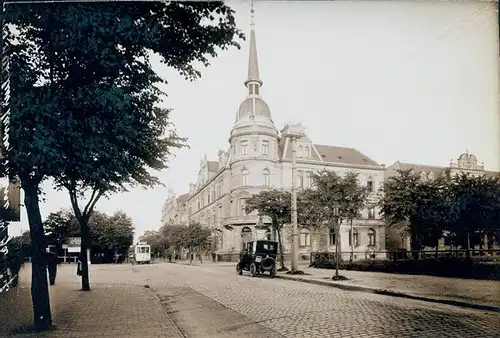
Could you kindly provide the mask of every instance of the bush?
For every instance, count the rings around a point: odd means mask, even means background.
[[[449,257],[447,258],[438,258],[415,260],[402,260],[398,261],[384,260],[366,260],[356,261],[351,264],[348,262],[341,262],[339,266],[340,269],[355,271],[367,271],[403,274],[420,275],[427,275],[443,277],[468,278],[473,279],[496,280],[500,280],[500,263],[493,261],[486,262],[484,259],[470,259]],[[313,262],[313,267],[331,269],[336,267],[334,261],[323,261],[319,262]]]

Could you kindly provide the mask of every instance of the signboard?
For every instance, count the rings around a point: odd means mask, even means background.
[[[69,254],[70,253],[78,253],[80,252],[81,238],[82,237],[68,237],[66,245]]]

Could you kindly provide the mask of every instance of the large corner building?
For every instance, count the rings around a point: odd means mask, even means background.
[[[219,238],[217,253],[221,255],[238,255],[244,243],[253,240],[275,237],[266,218],[260,219],[256,213],[246,214],[244,210],[245,200],[265,189],[292,189],[292,174],[291,162],[292,152],[290,139],[280,134],[273,121],[271,110],[264,98],[262,91],[263,82],[259,72],[255,31],[252,24],[250,36],[248,75],[244,83],[247,93],[237,110],[234,124],[229,133],[229,144],[226,150],[219,150],[217,160],[209,161],[206,157],[202,160],[196,184],[191,184],[184,211],[186,219],[190,222],[198,222],[214,229]],[[356,149],[315,144],[305,133],[297,142],[297,188],[310,188],[309,174],[326,168],[342,175],[349,171],[358,172],[361,183],[370,186],[373,192],[373,200],[384,178],[384,166],[377,163]],[[361,218],[354,221],[354,243],[358,258],[373,257],[385,249],[384,223],[379,219],[377,207],[373,204],[363,211]],[[300,249],[303,256],[308,256],[311,250],[334,250],[335,236],[327,231],[319,233],[305,227],[300,227]],[[342,224],[340,237],[341,251],[350,252],[349,226]],[[168,223],[168,218],[171,213],[166,212],[172,203],[184,202],[186,198],[183,194],[182,202],[170,197],[164,209],[164,223]],[[284,233],[285,252],[291,251],[291,234]]]

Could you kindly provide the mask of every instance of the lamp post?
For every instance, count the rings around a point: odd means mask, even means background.
[[[339,234],[340,230],[339,215],[339,208],[336,204],[335,206],[333,206],[334,225],[335,237],[335,247],[336,253],[335,257],[336,265],[336,269],[335,276],[338,277],[339,275],[339,265],[340,243],[340,238]]]
[[[287,137],[291,140],[292,156],[292,181],[291,204],[291,211],[292,233],[292,246],[291,269],[292,272],[298,271],[298,264],[299,240],[297,216],[297,202],[296,179],[296,141],[301,138],[305,135],[305,128],[299,123],[288,123],[285,127],[281,132],[283,136]]]

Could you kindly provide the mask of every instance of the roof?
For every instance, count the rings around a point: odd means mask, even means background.
[[[219,169],[219,163],[215,161],[207,161],[207,165],[209,173],[210,172],[214,172],[214,173],[218,171]]]
[[[358,150],[354,148],[332,146],[315,144],[311,144],[313,147],[310,152],[310,160],[317,161],[322,161],[330,163],[339,163],[355,165],[370,165],[379,166],[379,164]],[[286,138],[282,137],[279,142],[279,152],[280,158],[282,158],[285,150]],[[283,158],[292,158],[292,150],[290,144],[289,144],[286,150],[286,156]],[[318,153],[320,157],[318,157]]]
[[[315,145],[314,146],[322,158],[324,162],[337,163],[353,164],[362,165],[371,165],[378,166],[379,164],[375,161],[369,158],[358,150],[354,148],[341,147],[322,145]]]
[[[443,174],[446,170],[450,169],[449,167],[439,166],[425,165],[409,163],[404,163],[397,161],[394,164],[388,167],[386,173],[385,178],[386,180],[391,177],[398,175],[397,170],[408,170],[412,169],[415,173],[420,174],[423,170],[427,175],[431,172],[433,173],[434,177],[438,177]],[[492,171],[485,171],[485,175],[488,177],[500,177],[500,172]]]
[[[188,193],[181,195],[177,198],[177,201],[179,204],[187,202],[190,196],[190,194]]]
[[[385,176],[388,178],[397,174],[396,170],[408,170],[412,169],[417,173],[424,171],[427,175],[431,172],[433,173],[434,177],[438,177],[443,174],[444,171],[449,168],[443,166],[439,166],[425,165],[409,163],[403,163],[398,161],[389,167],[388,168],[388,172],[390,169],[394,169],[394,175],[389,174]]]

